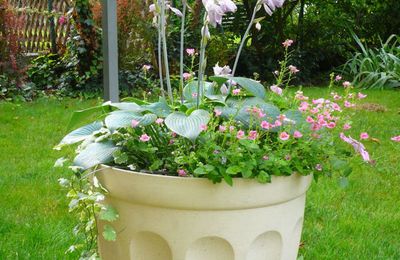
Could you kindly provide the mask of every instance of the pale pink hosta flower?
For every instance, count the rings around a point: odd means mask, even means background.
[[[203,4],[207,12],[207,19],[210,24],[214,27],[218,24],[222,24],[222,18],[225,13],[231,12],[235,12],[237,9],[237,7],[233,1],[229,0],[220,0],[217,2],[213,0],[203,0]]]
[[[259,32],[261,29],[261,25],[258,21],[255,26],[255,27]]]
[[[293,134],[293,137],[298,139],[302,137],[303,136],[302,133],[296,130]]]
[[[346,88],[350,87],[351,85],[352,84],[348,81],[344,81],[346,82],[343,82],[343,87]]]
[[[295,74],[299,72],[300,71],[296,66],[290,65],[288,66],[290,67],[288,67],[290,71],[290,73]]]
[[[399,136],[395,136],[390,139],[395,142],[400,142],[400,134]]]
[[[279,87],[275,85],[272,85],[270,88],[272,92],[276,93],[276,94],[281,96],[283,92],[282,88]]]
[[[237,11],[237,7],[235,3],[233,1],[229,0],[218,0],[218,4],[219,4],[221,8],[224,13],[232,12],[236,12]]]
[[[219,131],[221,132],[225,132],[226,131],[226,127],[222,125],[219,125]]]
[[[358,98],[361,99],[363,99],[367,97],[367,95],[363,94],[360,92],[358,94]]]
[[[217,109],[214,109],[215,116],[217,116],[217,117],[222,115],[222,111]]]
[[[164,120],[165,119],[159,118],[157,118],[155,122],[157,122],[155,123],[159,125],[163,124]]]
[[[337,80],[337,82],[342,80],[342,76],[340,75],[336,75],[335,80],[336,82]]]
[[[343,128],[344,130],[348,130],[351,129],[351,125],[346,123],[347,124],[344,124]]]
[[[310,123],[314,123],[315,121],[312,117],[308,116],[307,115],[306,122]]]
[[[351,144],[357,153],[358,152],[362,156],[363,160],[367,162],[371,162],[369,154],[362,143],[350,137],[351,136],[347,137],[343,134],[345,133],[340,133],[340,138],[347,143]]]
[[[236,138],[238,139],[242,139],[243,138],[245,134],[244,131],[240,130],[237,132]]]
[[[209,127],[205,124],[201,124],[200,127],[201,131],[206,131],[208,128]]]
[[[166,4],[166,8],[171,10],[174,14],[180,17],[184,16],[183,15],[182,12],[178,9],[173,7],[169,4]]]
[[[360,139],[363,140],[370,138],[369,137],[368,133],[364,132],[360,134]]]
[[[281,134],[280,132],[279,138],[284,141],[288,140],[290,137],[290,135],[286,132],[282,132]]]
[[[317,164],[315,167],[316,170],[318,171],[322,171],[322,169],[323,169],[321,164]]]
[[[146,134],[142,134],[139,139],[140,139],[141,142],[147,142],[152,138]]]
[[[350,108],[355,106],[355,105],[346,100],[344,103],[344,105],[346,108]]]
[[[233,95],[239,95],[241,91],[240,89],[233,89],[232,91]]]
[[[262,3],[264,8],[267,13],[267,14],[271,16],[274,11],[278,8],[282,7],[283,4],[285,0],[262,0],[261,3]]]
[[[267,130],[271,128],[272,126],[269,122],[265,121],[262,121],[261,124],[261,128],[266,129],[267,129]]]
[[[255,140],[256,139],[258,135],[257,131],[252,130],[252,131],[249,132],[249,134],[248,139],[251,140]]]
[[[196,52],[194,48],[188,48],[187,47],[186,52],[189,56],[193,56],[197,53]]]
[[[156,7],[155,4],[151,4],[149,7],[149,12],[154,13],[156,11]]]
[[[217,76],[230,76],[232,71],[228,65],[223,66],[225,67],[220,67],[218,62],[213,68],[214,75]]]
[[[187,176],[187,172],[185,170],[181,169],[180,169],[178,170],[177,171],[178,175],[182,177],[183,177]]]
[[[293,40],[289,39],[285,40],[282,44],[285,48],[287,48],[291,46],[294,42]]]
[[[332,129],[336,127],[336,123],[334,122],[329,122],[326,126],[327,128]]]
[[[151,69],[151,65],[146,64],[142,66],[143,71],[147,72],[148,71]]]
[[[131,121],[131,126],[132,128],[136,128],[140,123],[140,122],[134,119]]]
[[[193,76],[193,74],[192,73],[184,72],[182,75],[185,81],[186,81],[190,80]]]
[[[202,37],[204,37],[208,39],[209,39],[211,38],[208,26],[207,24],[201,28],[201,33]]]

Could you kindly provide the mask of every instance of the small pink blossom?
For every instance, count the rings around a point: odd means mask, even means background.
[[[307,111],[309,107],[309,103],[305,101],[304,101],[302,102],[301,103],[299,109],[299,111],[303,112]]]
[[[258,135],[257,131],[252,130],[252,131],[249,132],[249,134],[248,139],[253,140],[255,140],[256,139]]]
[[[239,130],[237,133],[236,138],[238,139],[242,139],[243,138],[245,133],[243,132],[245,131]]]
[[[147,142],[152,138],[146,134],[142,134],[140,138],[140,141],[143,142]]]
[[[233,89],[232,91],[233,95],[239,95],[241,91],[240,89]]]
[[[302,133],[296,130],[293,134],[293,137],[299,139],[297,138],[301,138],[303,136]]]
[[[155,123],[159,125],[163,124],[164,120],[165,119],[159,118],[157,118],[155,122],[157,122]]]
[[[201,131],[206,131],[208,128],[209,127],[205,124],[201,124],[200,127]]]
[[[150,65],[144,64],[146,65],[143,65],[142,69],[146,72],[150,70],[151,69],[151,65]]]
[[[195,49],[191,48],[187,48],[186,51],[186,53],[190,56],[194,56],[195,54]]]
[[[279,138],[284,141],[288,140],[290,137],[290,135],[286,132],[282,132],[281,134],[280,132]]]
[[[313,131],[317,131],[320,130],[322,126],[321,125],[317,123],[313,123],[311,127],[312,132]]]
[[[367,95],[363,94],[360,92],[358,94],[358,98],[361,99],[363,99],[367,97]]]
[[[282,125],[282,122],[278,120],[276,120],[273,125],[273,127],[278,127]]]
[[[340,75],[336,75],[335,80],[336,82],[337,80],[337,82],[342,80],[342,76]]]
[[[288,66],[290,67],[288,67],[290,71],[290,73],[295,74],[299,72],[300,71],[296,66],[290,65]]]
[[[229,129],[230,132],[234,131],[235,127],[234,126],[230,126]]]
[[[317,108],[313,108],[309,111],[313,114],[317,114],[319,111],[319,109]]]
[[[334,100],[340,100],[343,98],[339,95],[336,94],[333,96]]]
[[[215,116],[217,116],[217,117],[222,115],[222,111],[217,109],[214,110]]]
[[[344,88],[347,88],[351,86],[351,83],[348,81],[346,81],[342,83]]]
[[[368,133],[364,132],[360,134],[360,139],[363,140],[370,138],[369,137]]]
[[[169,144],[171,144],[171,145],[175,143],[175,140],[171,139],[170,141],[169,139]]]
[[[283,92],[282,88],[279,87],[275,85],[272,85],[270,88],[272,92],[276,93],[276,94],[281,96]]]
[[[178,175],[182,177],[183,177],[187,176],[187,172],[185,170],[181,169],[180,169],[178,170],[177,171]]]
[[[219,131],[221,132],[225,132],[226,131],[226,127],[222,125],[219,126]]]
[[[291,46],[294,42],[293,40],[289,39],[285,40],[282,44],[285,48],[287,48]]]
[[[270,129],[272,127],[270,123],[266,121],[262,121],[261,124],[261,128],[266,129]]]
[[[392,137],[391,140],[395,142],[400,142],[400,135],[398,136]]]
[[[347,124],[344,124],[343,128],[344,130],[348,130],[351,129],[351,125],[346,123]]]
[[[312,117],[308,116],[307,115],[306,122],[310,123],[314,123],[314,119]]]
[[[267,155],[265,155],[261,158],[264,160],[269,160],[269,156]]]
[[[336,127],[336,123],[334,122],[330,122],[327,124],[327,128],[332,129]]]
[[[316,170],[318,171],[322,171],[322,169],[323,169],[321,164],[317,164],[315,167]]]
[[[131,126],[132,128],[136,128],[140,123],[139,121],[133,119],[131,122]]]
[[[285,121],[283,120],[287,119],[286,115],[282,114],[281,113],[278,117],[277,115],[277,119],[281,121]]]
[[[355,105],[346,100],[344,103],[344,105],[346,108],[350,108],[355,106]]]
[[[198,93],[194,92],[193,94],[192,92],[192,98],[197,98],[198,97]]]
[[[316,99],[312,100],[312,103],[315,104],[322,104],[326,101],[325,100],[324,98],[318,98],[320,99]]]
[[[331,107],[332,107],[333,110],[338,111],[342,111],[340,106],[336,103],[332,103]]]
[[[193,74],[191,73],[186,72],[182,74],[183,77],[185,81],[190,80],[193,76]]]
[[[67,18],[63,15],[59,17],[58,21],[59,25],[63,25],[67,22]]]
[[[171,136],[174,138],[178,135],[174,132],[171,132]]]

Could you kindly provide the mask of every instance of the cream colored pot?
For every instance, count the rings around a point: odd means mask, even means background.
[[[313,176],[272,177],[272,184],[259,184],[254,180],[234,179],[234,186],[230,187],[226,183],[214,184],[207,179],[171,177],[145,174],[113,168],[104,167],[96,176],[109,191],[106,203],[113,205],[119,213],[120,217],[118,221],[111,223],[118,233],[116,242],[106,241],[99,235],[100,256],[105,260],[251,260],[265,260],[270,259],[295,260],[297,256],[303,223],[306,193]],[[99,222],[99,231],[104,223]]]

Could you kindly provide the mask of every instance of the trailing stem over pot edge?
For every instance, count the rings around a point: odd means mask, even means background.
[[[166,92],[165,96],[163,73],[159,73],[162,95],[157,102],[129,98],[123,103],[105,103],[99,106],[76,112],[72,118],[70,127],[74,127],[89,118],[97,117],[97,121],[79,128],[65,136],[56,149],[80,143],[71,166],[75,174],[71,180],[62,179],[61,183],[70,188],[69,196],[71,200],[70,210],[78,212],[82,221],[75,230],[87,235],[88,230],[93,234],[86,237],[86,254],[92,254],[96,227],[95,214],[100,214],[101,218],[113,222],[118,216],[113,207],[101,205],[103,189],[94,176],[92,185],[86,180],[92,169],[100,164],[107,164],[151,174],[207,178],[215,183],[223,181],[232,186],[236,177],[254,179],[261,183],[271,182],[271,176],[289,176],[293,174],[307,175],[313,174],[315,179],[322,175],[330,176],[337,171],[344,184],[352,169],[348,163],[351,154],[344,143],[350,143],[366,162],[372,162],[363,144],[344,133],[351,128],[352,106],[366,95],[352,93],[352,86],[347,82],[342,83],[345,89],[342,94],[331,92],[333,86],[342,80],[332,74],[328,94],[323,98],[312,100],[299,91],[293,95],[287,90],[291,80],[300,71],[290,63],[292,39],[282,43],[285,53],[279,69],[274,72],[277,81],[268,90],[257,80],[234,76],[240,55],[252,26],[259,28],[257,15],[262,6],[269,15],[283,4],[284,0],[261,0],[256,3],[253,16],[241,42],[232,71],[229,66],[214,65],[214,76],[205,76],[207,42],[212,40],[209,27],[222,23],[224,13],[237,11],[235,4],[229,0],[203,0],[206,10],[201,31],[202,36],[197,77],[185,75],[182,55],[184,55],[184,21],[187,10],[191,9],[185,0],[182,12],[164,1],[160,0],[149,6],[154,15],[154,25],[158,28],[159,66],[165,72]],[[169,74],[166,35],[166,23],[170,12],[182,17],[180,53],[180,84],[179,97],[174,97]],[[109,240],[115,239],[116,231],[106,225],[103,234]],[[191,72],[196,58],[195,50],[187,48],[186,52],[192,59]],[[56,164],[61,165],[68,159],[60,158]]]

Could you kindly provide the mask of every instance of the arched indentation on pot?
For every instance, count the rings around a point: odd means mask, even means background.
[[[197,240],[191,244],[186,253],[185,260],[203,260],[207,259],[208,260],[234,260],[234,252],[232,247],[230,243],[224,239],[219,237],[213,236],[208,237],[204,237]]]
[[[145,231],[146,232],[141,232],[137,233],[131,241],[130,247],[130,251],[131,259],[136,260],[173,260],[171,250],[166,240],[159,235],[154,233]]]
[[[269,231],[260,235],[254,240],[250,246],[248,251],[246,260],[280,260],[282,253],[282,237],[280,233],[276,231]]]

